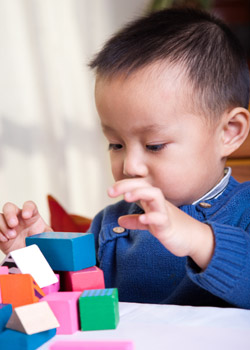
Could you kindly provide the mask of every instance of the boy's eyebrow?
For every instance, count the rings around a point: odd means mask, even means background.
[[[133,128],[135,129],[130,130],[130,132],[145,132],[143,133],[150,132],[158,132],[163,130],[167,128],[167,126],[165,125],[153,124],[148,125],[139,127],[137,127]],[[110,126],[103,124],[101,124],[102,128],[104,132],[111,132],[116,130]]]

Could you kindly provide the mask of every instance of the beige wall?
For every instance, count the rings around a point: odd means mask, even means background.
[[[91,217],[110,202],[105,189],[113,182],[109,168],[107,148],[100,130],[93,99],[94,77],[85,65],[96,51],[100,49],[105,40],[125,23],[144,12],[149,1],[145,0],[1,0],[0,5],[0,173],[0,208],[7,201],[11,201],[21,206],[24,201],[30,199],[36,202],[42,215],[49,220],[46,198],[47,193],[54,195],[68,211]]]

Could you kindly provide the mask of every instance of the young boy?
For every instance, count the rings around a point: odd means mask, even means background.
[[[197,305],[250,307],[250,183],[239,184],[230,176],[231,170],[225,167],[226,158],[242,144],[249,131],[250,116],[247,110],[249,99],[249,71],[240,45],[225,25],[208,14],[186,9],[171,9],[152,14],[130,24],[110,40],[90,65],[96,72],[96,103],[103,131],[108,141],[113,175],[116,183],[107,191],[110,197],[124,196],[124,200],[106,208],[95,217],[90,230],[95,236],[98,264],[104,272],[106,287],[118,287],[120,301]],[[40,216],[34,203],[26,202],[21,210],[11,203],[5,204],[0,220],[1,248],[5,253],[25,245],[25,237],[50,229]]]

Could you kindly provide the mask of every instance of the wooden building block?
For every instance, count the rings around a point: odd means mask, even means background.
[[[103,289],[105,288],[104,277],[103,271],[99,268],[95,266],[92,267],[77,271],[73,271],[65,272],[66,290],[71,291],[82,291],[92,289]]]
[[[49,346],[49,350],[132,350],[134,349],[133,344],[131,341],[56,341],[56,342],[52,344]]]
[[[8,268],[7,266],[0,266],[0,275],[5,275],[9,273]],[[0,285],[0,303],[2,303],[2,302],[1,287]]]
[[[81,330],[85,331],[90,330],[96,330],[115,329],[119,321],[118,289],[114,288],[109,289],[87,290],[82,293],[79,299],[80,318],[81,324]]]
[[[42,301],[47,301],[55,315],[60,325],[57,329],[57,334],[71,334],[79,330],[79,321],[78,302],[79,298],[82,293],[80,292],[59,292],[55,293],[50,293],[40,300]]]
[[[52,329],[59,327],[59,323],[49,305],[46,301],[42,301],[44,302],[35,303],[18,307],[15,308],[10,318],[7,323],[6,328],[22,332],[29,335],[42,332],[47,330]]]
[[[79,233],[57,232],[47,232],[34,235],[26,238],[26,245],[37,244],[47,260],[54,271],[75,271],[90,267],[95,265],[96,261],[94,237],[92,233]]]
[[[8,304],[12,304],[13,309],[16,307],[37,302],[45,295],[41,289],[36,283],[30,274],[10,274],[6,275],[0,275],[0,283],[2,298],[2,302]]]
[[[58,274],[56,274],[56,276],[58,280],[57,282],[48,286],[42,288],[43,292],[44,292],[46,296],[47,295],[54,292],[58,292],[60,288],[60,275]]]
[[[8,274],[9,272],[8,267],[6,266],[0,266],[0,275],[4,274]]]
[[[15,263],[19,271],[24,274],[30,274],[39,286],[41,288],[45,287],[54,283],[59,282],[55,274],[37,245],[34,244],[29,246],[10,252],[5,260],[3,261],[2,266],[8,265],[10,263],[10,259]],[[15,273],[14,271],[9,272]]]
[[[10,304],[0,304],[0,334],[3,331],[8,321],[11,316],[12,312],[12,305]]]
[[[35,350],[53,337],[54,337],[56,333],[56,329],[51,329],[40,333],[36,333],[32,335],[28,335],[24,333],[16,331],[10,329],[6,329],[1,333],[0,334],[0,339],[1,349],[6,350]]]
[[[17,274],[22,272],[18,269],[18,268],[14,260],[11,256],[12,255],[8,254],[1,263],[2,268],[3,267],[7,267],[8,269],[8,271],[11,275],[11,273],[15,273]]]

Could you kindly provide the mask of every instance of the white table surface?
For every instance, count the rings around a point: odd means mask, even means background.
[[[49,349],[49,345],[58,340],[76,341],[83,340],[110,340],[131,340],[134,344],[134,350],[180,350],[206,350],[210,349],[231,350],[250,350],[250,310],[245,310],[229,308],[224,309],[220,308],[165,305],[142,304],[132,303],[119,303],[120,319],[117,329],[113,330],[97,331],[79,331],[71,335],[58,335],[56,336],[39,348],[39,350]]]

